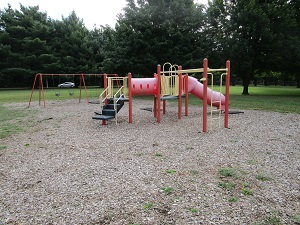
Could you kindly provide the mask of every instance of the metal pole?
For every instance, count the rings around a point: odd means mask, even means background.
[[[104,76],[103,80],[104,78],[104,90],[108,89],[107,88],[107,75],[105,72]],[[107,104],[107,100],[106,95],[107,97],[107,93],[106,90],[104,94],[105,98],[105,106]],[[106,120],[102,120],[102,125],[106,125],[107,123],[106,124],[107,121]],[[99,99],[100,101],[100,98]]]
[[[40,80],[42,91],[42,97],[44,104],[44,108],[46,108],[46,104],[44,94],[44,90],[42,78],[42,74],[40,74]]]
[[[30,106],[30,104],[32,100],[32,96],[34,91],[35,86],[37,77],[40,75],[38,74],[36,74],[35,77],[33,84],[31,93],[29,102],[28,105],[28,109]]]
[[[157,96],[155,93],[154,97],[154,101],[153,108],[154,117],[157,117]],[[154,78],[158,79],[158,77],[156,73],[154,74]]]
[[[85,82],[84,75],[85,74],[81,74],[82,79],[83,83],[86,96],[86,98],[89,105],[88,95]],[[79,102],[80,104],[80,99]],[[89,75],[89,77],[90,77],[90,76]]]
[[[161,67],[159,64],[157,67],[157,122],[160,123],[161,119],[160,110],[161,92],[160,87],[161,71]]]
[[[179,73],[178,78],[179,78],[178,95],[178,119],[181,119],[182,115],[182,85],[183,87],[182,82],[182,73]],[[178,66],[180,67],[177,69],[182,70],[182,66]]]

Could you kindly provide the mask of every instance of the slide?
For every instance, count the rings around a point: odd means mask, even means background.
[[[132,78],[132,95],[156,95],[157,93],[157,78]]]
[[[157,92],[157,78],[133,78],[132,81],[132,94],[135,95],[155,95]],[[203,100],[203,84],[199,82],[196,78],[189,76],[188,81],[188,92],[192,94],[202,100]],[[213,102],[213,106],[219,108],[219,102],[221,98],[221,109],[223,110],[225,107],[225,97],[222,93],[214,91],[208,88],[207,93],[207,103],[211,105],[211,101]]]
[[[188,92],[192,94],[202,100],[203,100],[203,84],[196,79],[196,78],[189,76],[188,79]],[[207,90],[207,103],[210,104],[211,104],[211,100],[213,102],[212,105],[218,108],[219,108],[219,102],[221,99],[221,109],[224,110],[225,108],[225,97],[222,93],[214,91],[209,88]]]

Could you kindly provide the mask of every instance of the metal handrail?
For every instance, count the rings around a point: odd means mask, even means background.
[[[109,87],[107,87],[99,96],[99,101],[100,107],[102,110],[103,105],[102,107],[102,104],[107,98],[108,100],[108,96],[111,94],[107,94],[103,99],[103,95],[108,91]]]
[[[117,105],[117,103],[120,99],[122,95],[121,93],[123,92],[121,92],[124,88],[124,86],[120,87],[118,91],[114,94],[114,99],[113,97],[114,101],[114,105],[115,117],[116,125],[117,123],[117,116],[118,118],[117,113],[118,115],[117,110],[116,103]],[[117,99],[117,96],[120,92],[120,95]]]

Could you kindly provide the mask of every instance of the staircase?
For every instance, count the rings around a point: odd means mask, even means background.
[[[121,95],[116,99],[112,98],[108,99],[108,103],[102,107],[102,112],[97,112],[99,111],[94,112],[96,115],[92,117],[92,119],[99,120],[109,120],[114,119],[117,115],[117,114],[123,106],[126,99],[123,95]]]

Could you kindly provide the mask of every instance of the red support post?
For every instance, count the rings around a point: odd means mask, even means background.
[[[155,94],[154,96],[154,100],[153,109],[154,117],[157,117],[157,99],[156,101],[157,98]]]
[[[28,105],[28,109],[30,106],[30,104],[32,100],[32,96],[34,91],[35,86],[37,77],[40,75],[38,74],[35,75],[34,83],[33,84],[31,93],[30,98]]]
[[[84,74],[81,74],[81,77],[83,84],[84,87],[86,98],[89,105],[88,94],[86,88],[85,79],[84,78]],[[80,94],[79,102],[80,104],[81,99],[81,95]]]
[[[154,101],[153,108],[154,117],[157,117],[157,98],[155,93],[154,97]],[[158,79],[158,77],[156,73],[154,74],[154,78]]]
[[[79,99],[81,99],[81,90],[82,82],[82,78],[80,75],[79,82]]]
[[[206,57],[203,61],[203,132],[206,133],[207,131],[207,94],[208,72],[208,60]]]
[[[182,78],[182,73],[179,73],[178,76],[179,80],[178,93],[178,119],[181,119],[182,115],[182,89],[183,85]],[[182,66],[179,66],[178,69],[181,70],[182,70]]]
[[[226,73],[226,82],[225,99],[225,110],[224,123],[224,127],[227,128],[228,128],[228,122],[229,118],[228,120],[229,102],[229,97],[230,81],[230,62],[228,59],[226,62],[227,75]]]
[[[82,85],[83,81],[82,76],[80,76],[80,80],[79,89],[80,87],[79,101],[80,102],[82,95]]]
[[[108,86],[107,74],[105,73],[103,77],[104,81],[104,86],[105,94],[104,92],[105,100],[105,104],[107,104],[107,97],[106,99],[107,95],[107,90],[106,90]]]
[[[44,93],[44,89],[42,79],[42,74],[40,74],[39,79],[39,104],[40,106],[41,99],[42,97],[44,104],[44,108],[46,107],[45,102]]]
[[[132,123],[132,74],[130,73],[128,73],[128,88],[129,104],[129,123]]]
[[[160,109],[161,93],[160,87],[161,71],[161,67],[159,64],[157,67],[157,96],[156,94],[157,102],[157,108],[154,109],[157,110],[157,121],[159,124],[161,120]]]
[[[104,92],[105,100],[105,104],[107,104],[107,97],[106,99],[107,95],[107,91],[106,90],[108,85],[107,80],[107,74],[105,73],[103,77],[104,81],[104,86],[105,94]],[[102,120],[102,125],[107,125],[107,121],[106,120]],[[99,100],[101,100],[100,97]]]

